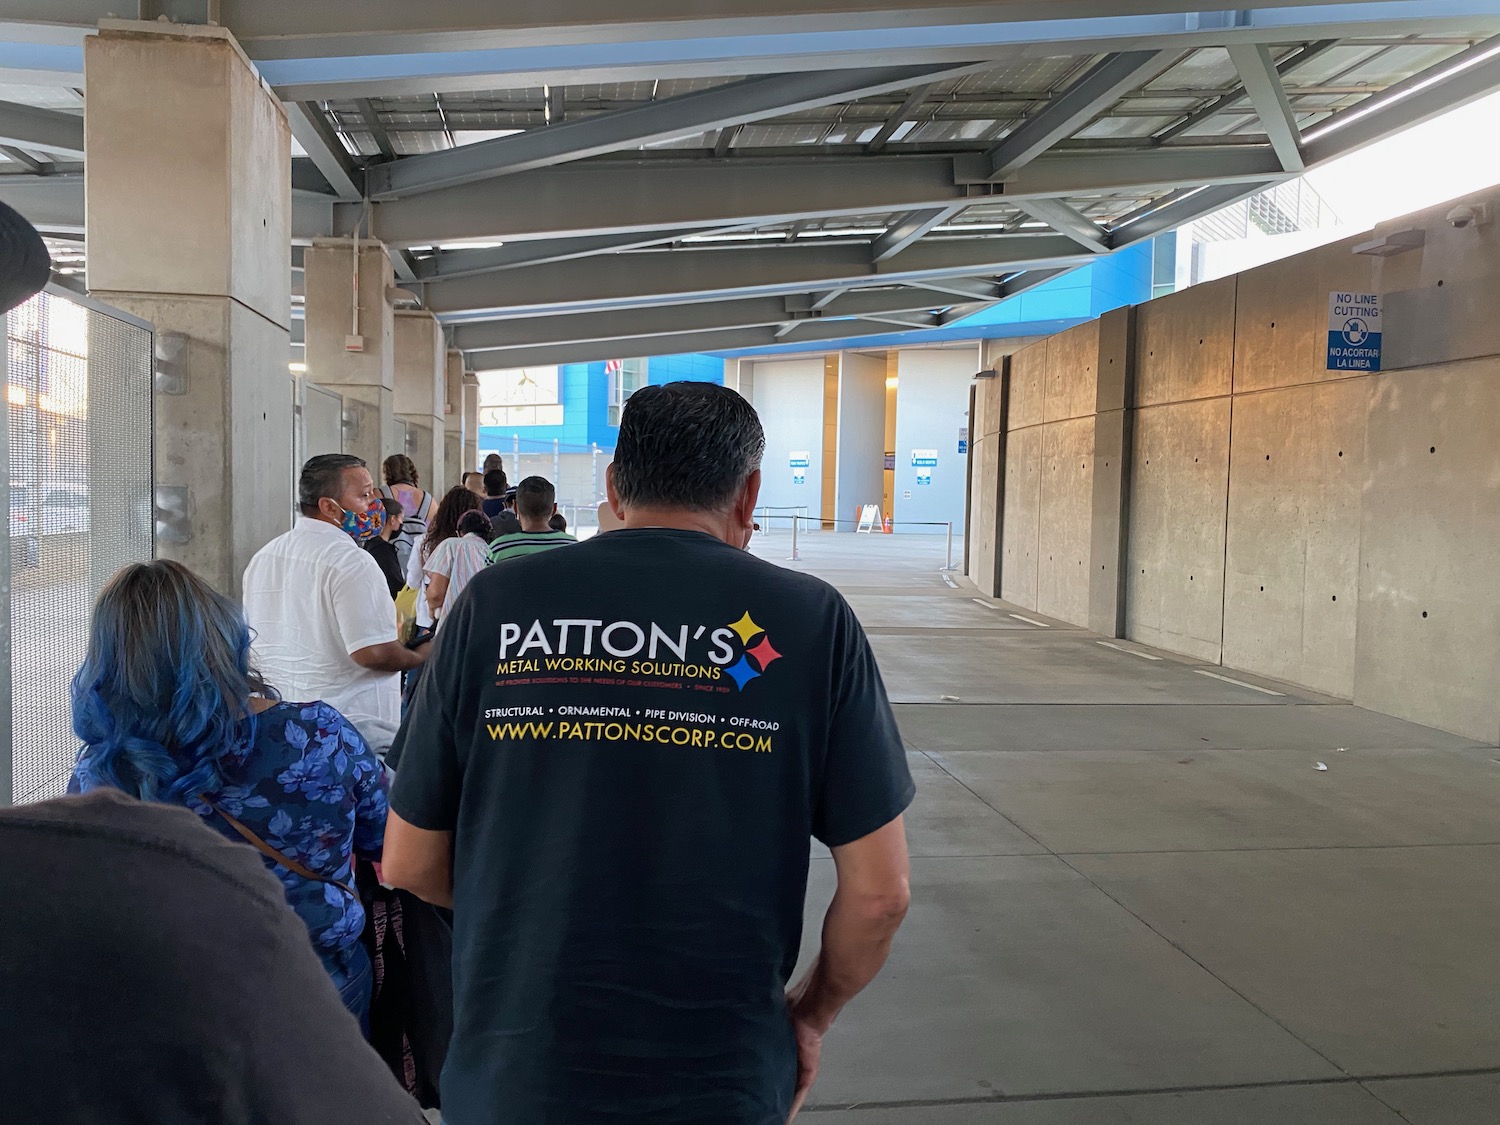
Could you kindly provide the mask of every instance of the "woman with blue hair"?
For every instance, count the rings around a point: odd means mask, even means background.
[[[94,609],[87,655],[72,684],[73,726],[82,744],[70,788],[83,792],[108,786],[148,801],[185,805],[220,833],[255,844],[282,883],[288,903],[301,917],[347,1008],[367,1027],[373,967],[360,939],[366,914],[353,887],[353,857],[380,860],[387,810],[385,770],[358,732],[335,709],[321,702],[282,702],[250,665],[250,632],[240,608],[182,565],[167,560],[128,566],[107,585]]]

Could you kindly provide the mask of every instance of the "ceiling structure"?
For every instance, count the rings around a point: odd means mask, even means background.
[[[1500,87],[1500,3],[1470,0],[1284,5],[1267,9],[1189,10],[1171,0],[933,3],[916,0],[717,0],[552,0],[544,22],[473,0],[323,5],[276,0],[0,1],[0,193],[68,250],[66,269],[87,270],[82,233],[82,37],[112,15],[228,25],[287,107],[297,145],[293,176],[295,240],[364,233],[389,245],[403,284],[438,316],[477,369],[681,352],[757,349],[948,325],[1109,251],[1141,242]]]

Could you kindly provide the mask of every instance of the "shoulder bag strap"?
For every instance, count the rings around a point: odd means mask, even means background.
[[[242,822],[228,814],[216,803],[208,801],[209,806],[231,826],[243,839],[269,858],[293,873],[307,880],[333,885],[356,899],[358,894],[346,883],[318,874],[299,862],[292,859],[273,847],[263,840]]]

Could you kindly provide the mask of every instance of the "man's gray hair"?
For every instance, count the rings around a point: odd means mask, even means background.
[[[725,511],[750,474],[760,467],[765,445],[764,430],[752,405],[736,392],[716,384],[685,381],[641,388],[628,399],[622,417],[613,468],[613,481],[621,502],[628,507],[666,507],[709,512]]]
[[[343,475],[347,469],[368,467],[366,462],[359,457],[347,454],[326,454],[313,457],[304,464],[299,478],[298,497],[299,506],[305,514],[317,511],[318,502],[323,498],[335,498],[343,491],[344,485]]]

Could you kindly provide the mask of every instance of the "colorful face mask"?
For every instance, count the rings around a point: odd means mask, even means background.
[[[354,538],[357,543],[362,544],[379,534],[383,527],[385,518],[384,506],[378,498],[363,512],[344,510],[342,530]]]

